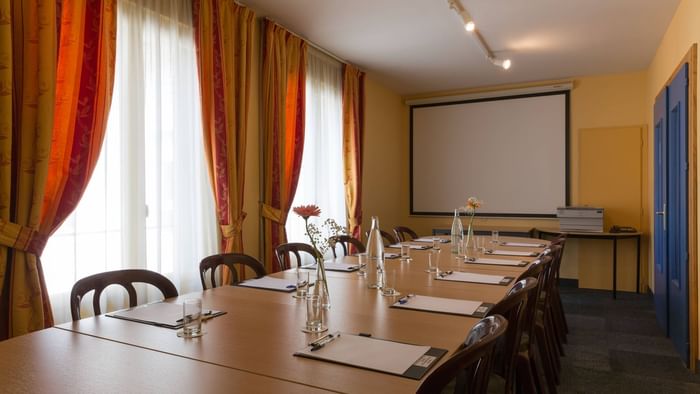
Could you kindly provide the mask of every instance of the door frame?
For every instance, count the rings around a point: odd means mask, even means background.
[[[685,63],[688,63],[688,177],[688,293],[689,345],[689,370],[696,372],[698,361],[698,247],[698,234],[697,227],[698,223],[697,212],[697,167],[698,163],[697,152],[697,43],[694,43],[673,71],[663,86],[662,90],[669,85],[673,78]],[[661,92],[660,90],[655,97]]]

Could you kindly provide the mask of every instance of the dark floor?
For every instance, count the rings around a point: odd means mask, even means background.
[[[562,298],[570,331],[565,349],[566,356],[561,358],[562,366],[560,393],[700,393],[700,375],[691,374],[685,367],[669,339],[665,337],[656,322],[653,301],[650,295],[618,292],[617,300],[612,299],[611,292],[561,287]]]

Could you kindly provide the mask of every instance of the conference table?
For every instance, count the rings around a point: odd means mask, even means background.
[[[201,298],[204,307],[227,312],[203,323],[204,336],[185,340],[177,336],[175,330],[103,316],[86,318],[1,343],[0,352],[24,350],[25,361],[12,366],[0,364],[0,379],[4,380],[9,372],[30,369],[37,379],[14,378],[11,382],[39,391],[61,392],[68,382],[83,391],[106,384],[100,391],[110,391],[115,387],[125,387],[124,391],[160,391],[166,385],[170,391],[186,391],[193,386],[204,392],[239,388],[243,391],[276,392],[282,391],[389,392],[415,392],[426,375],[420,380],[293,355],[322,334],[306,334],[301,331],[306,319],[306,304],[289,293],[239,286],[224,286],[165,300],[177,303],[190,298]],[[449,314],[390,308],[400,297],[382,296],[380,292],[367,287],[368,279],[353,272],[327,272],[331,308],[325,312],[325,323],[331,332],[370,334],[374,338],[444,349],[448,351],[427,374],[457,350],[479,318]],[[437,280],[434,273],[425,273],[429,253],[439,256],[439,269],[506,276],[516,278],[528,267],[472,264],[455,258],[446,242],[439,253],[429,250],[411,250],[412,261],[386,259],[386,273],[389,283],[404,295],[411,294],[495,303],[502,299],[514,282],[504,285],[482,284]],[[497,249],[540,252],[545,248],[499,246]],[[296,282],[294,269],[270,275]],[[501,237],[503,241],[534,242],[548,245],[547,241],[522,238]],[[336,261],[357,264],[357,256],[344,256]],[[51,364],[63,366],[65,372],[46,372]],[[499,259],[523,261],[523,257],[498,256]]]

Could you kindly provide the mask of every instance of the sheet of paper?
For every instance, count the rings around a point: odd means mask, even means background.
[[[487,251],[486,255],[487,254],[497,255],[516,256],[535,256],[538,254],[535,252],[518,251],[502,250],[493,250],[491,251]]]
[[[135,307],[106,314],[106,316],[111,317],[170,328],[179,328],[182,324],[182,319],[183,311],[181,303],[159,302],[146,304]],[[202,309],[202,316],[203,320],[226,313],[221,311]]]
[[[347,263],[338,262],[333,260],[325,260],[324,265],[325,269],[329,271],[337,271],[346,272],[359,270],[357,264]],[[316,269],[316,265],[314,263],[313,265],[303,266],[303,268]]]
[[[392,307],[408,309],[414,309],[427,311],[461,315],[470,316],[474,315],[484,302],[478,301],[474,301],[446,298],[417,295],[410,297],[405,297],[393,304]],[[406,300],[402,304],[401,300]]]
[[[477,258],[475,261],[471,262],[468,261],[467,263],[485,264],[492,265],[521,266],[527,264],[527,261],[513,260],[500,259],[490,258]]]
[[[492,284],[500,284],[506,277],[502,276],[471,273],[461,272],[454,272],[448,275],[435,277],[438,280],[454,281],[467,282],[477,283]]]
[[[412,240],[412,242],[425,242],[432,243],[435,238],[431,237],[422,237]],[[448,239],[440,238],[436,238],[438,239],[440,243],[448,243],[451,241]]]
[[[240,286],[258,288],[268,289],[288,292],[296,290],[296,284],[291,280],[265,276],[265,277],[247,280],[238,284]]]
[[[432,246],[424,245],[409,245],[410,249],[417,250],[424,250],[432,248],[430,247]],[[389,245],[388,248],[399,249],[400,249],[401,245],[399,244],[391,244],[393,245]]]
[[[400,254],[396,253],[385,253],[384,256],[385,259],[395,259],[400,257]]]
[[[545,247],[545,244],[537,243],[517,242],[504,242],[500,244],[504,246],[523,247],[529,247],[540,248]]]
[[[322,348],[312,352],[310,346],[295,353],[297,355],[340,363],[353,366],[401,375],[405,372],[429,350],[431,346],[421,346],[401,343],[349,334],[342,333],[338,338],[327,344]]]

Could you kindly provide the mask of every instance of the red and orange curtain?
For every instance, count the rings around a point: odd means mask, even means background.
[[[274,247],[286,241],[285,223],[291,206],[298,182],[304,142],[305,78],[307,43],[276,24],[266,20],[263,29],[262,117],[264,161],[264,192],[261,213],[264,221],[263,228],[264,262],[268,272],[274,272],[280,269],[274,257]]]
[[[343,67],[342,103],[343,137],[344,183],[348,226],[348,233],[357,239],[361,239],[361,233],[362,212],[361,205],[362,168],[363,164],[362,145],[364,136],[364,73],[352,65],[346,64]]]
[[[116,17],[113,0],[75,0],[61,5],[60,12],[54,1],[36,1],[0,0],[0,15],[7,23],[0,24],[0,59],[6,62],[0,70],[0,189],[0,340],[53,325],[53,319],[39,257],[48,237],[75,207],[83,192],[97,160],[105,130],[107,113],[110,105],[114,66]]]
[[[193,18],[199,77],[205,150],[212,187],[214,192],[221,237],[221,252],[243,252],[243,246],[241,228],[247,213],[243,212],[246,138],[250,90],[250,80],[253,40],[254,12],[232,0],[220,0],[208,1],[194,0],[193,5]]]

